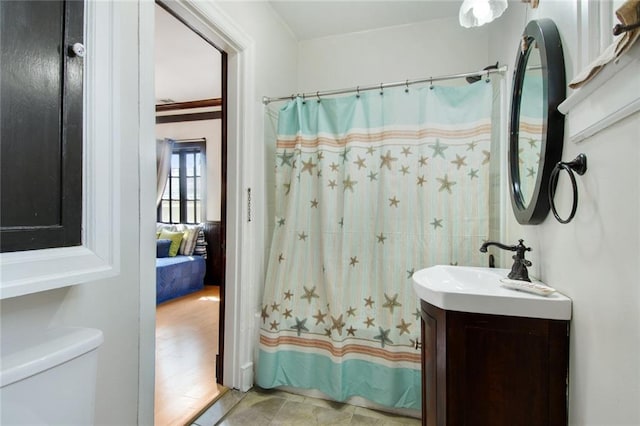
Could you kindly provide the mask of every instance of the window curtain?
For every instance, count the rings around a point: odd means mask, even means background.
[[[291,100],[279,111],[275,159],[275,218],[260,316],[259,347],[256,381],[264,389],[282,386],[318,390],[334,400],[343,401],[356,396],[380,405],[397,408],[421,409],[421,378],[420,351],[414,348],[421,332],[419,304],[412,288],[412,274],[419,269],[438,264],[480,265],[486,261],[478,250],[489,231],[489,174],[493,85],[483,82],[459,87],[394,88],[331,99]]]
[[[174,141],[170,139],[165,138],[163,139],[157,139],[156,142],[157,187],[157,206],[159,206],[163,195],[170,169],[171,159]]]

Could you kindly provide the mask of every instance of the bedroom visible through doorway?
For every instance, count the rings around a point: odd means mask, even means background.
[[[161,239],[171,238],[171,233],[185,233],[177,256],[205,257],[204,280],[199,277],[185,285],[182,272],[174,274],[161,270],[168,261],[159,257],[156,262],[158,304],[156,311],[156,366],[155,425],[183,424],[196,416],[218,398],[225,389],[221,384],[224,309],[226,204],[226,129],[224,106],[226,94],[226,54],[176,16],[166,5],[159,1],[155,7],[155,46],[156,140],[169,142],[168,152],[170,157],[165,170],[159,165],[159,201],[157,214],[158,230],[164,229]],[[200,238],[188,238],[190,229],[201,229]],[[191,256],[188,241],[194,244],[195,250]],[[166,179],[166,184],[160,183],[161,179]]]

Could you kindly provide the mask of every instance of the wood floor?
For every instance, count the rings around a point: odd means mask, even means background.
[[[155,426],[184,425],[206,407],[221,394],[224,389],[216,384],[215,371],[215,359],[218,343],[219,305],[219,286],[205,286],[204,290],[162,304],[157,307],[156,320],[156,359],[155,400]]]

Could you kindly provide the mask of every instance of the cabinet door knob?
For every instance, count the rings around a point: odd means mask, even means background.
[[[77,42],[79,43],[74,43],[73,45],[69,46],[69,56],[76,56],[82,58],[85,56],[86,51],[85,46],[81,43]]]

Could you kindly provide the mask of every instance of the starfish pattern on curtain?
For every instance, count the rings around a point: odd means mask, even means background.
[[[421,400],[420,353],[414,346],[420,335],[420,309],[410,281],[415,270],[438,264],[480,265],[481,257],[478,248],[487,237],[489,225],[489,168],[491,139],[492,85],[481,83],[467,86],[385,90],[383,95],[372,92],[347,97],[307,101],[298,98],[287,103],[279,112],[276,148],[276,216],[261,313],[257,384],[266,388],[281,386],[316,389],[341,402],[355,395],[378,404],[399,408],[419,409]]]

